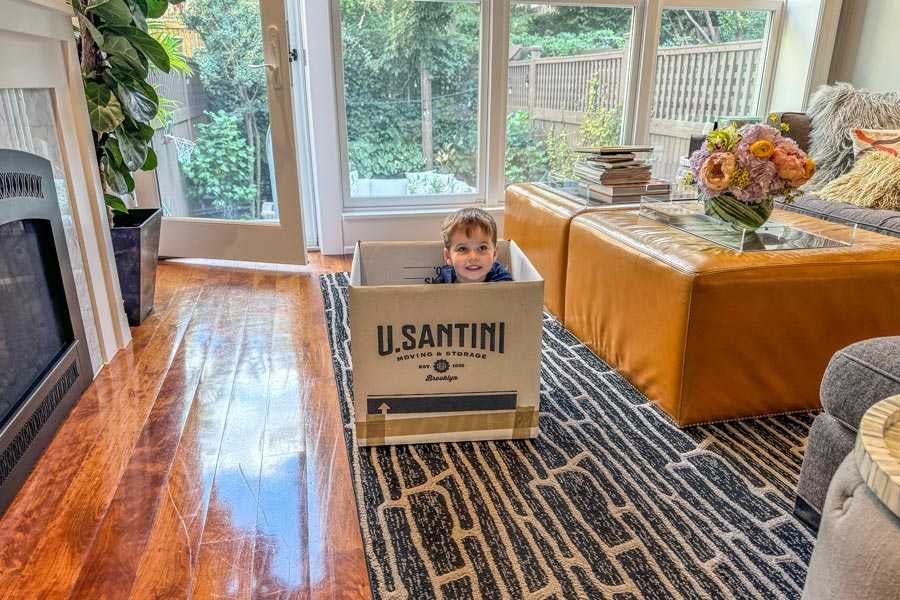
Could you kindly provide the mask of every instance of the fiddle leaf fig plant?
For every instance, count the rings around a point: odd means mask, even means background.
[[[83,80],[95,147],[106,204],[113,211],[128,212],[122,197],[134,191],[133,171],[152,170],[157,167],[157,157],[151,145],[154,130],[150,123],[159,121],[161,110],[171,110],[171,104],[160,98],[148,79],[153,69],[166,73],[174,70],[190,75],[190,68],[180,50],[180,40],[158,29],[149,29],[147,20],[161,17],[173,2],[166,0],[71,0],[77,19],[76,33]]]

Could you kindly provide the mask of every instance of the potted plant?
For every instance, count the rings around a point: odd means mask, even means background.
[[[158,118],[165,103],[147,79],[153,69],[168,73],[172,68],[189,75],[190,69],[180,51],[180,40],[162,32],[149,31],[147,20],[162,17],[171,2],[167,0],[72,0],[78,26],[76,32],[84,86],[93,134],[93,140],[106,202],[111,218],[111,234],[126,313],[131,324],[139,324],[152,309],[161,220],[161,209],[129,209],[124,201],[134,190],[133,172],[138,170],[151,171],[157,167],[157,157],[151,145],[154,129],[151,123]]]

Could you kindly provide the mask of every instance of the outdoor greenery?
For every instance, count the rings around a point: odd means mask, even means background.
[[[473,184],[477,168],[476,146],[477,140],[479,29],[479,5],[463,3],[414,2],[395,0],[343,0],[341,4],[344,76],[351,169],[361,178],[401,176],[405,173],[432,169],[435,165],[435,148],[444,149],[466,181]]]
[[[618,143],[621,126],[621,114],[618,108],[606,108],[599,78],[592,78],[588,84],[586,106],[582,122],[578,130],[578,137],[581,145],[590,146],[612,145]],[[546,169],[544,175],[559,178],[568,178],[572,176],[572,167],[577,157],[569,141],[566,133],[551,131],[544,140],[547,150]],[[510,164],[508,160],[507,165],[507,180],[514,181],[510,177]],[[520,181],[535,178],[516,179]]]
[[[437,169],[475,186],[477,169],[479,52],[480,44],[480,6],[471,3],[413,2],[409,0],[341,0],[342,55],[351,179],[403,178],[404,174]],[[631,30],[631,10],[618,7],[582,7],[521,4],[511,11],[510,46],[526,49],[531,56],[562,56],[623,47]],[[511,181],[570,173],[574,157],[567,132],[536,129],[532,117],[521,110],[507,116],[507,179]],[[762,39],[767,19],[765,11],[717,11],[673,9],[663,12],[660,44],[666,47]],[[617,143],[621,119],[618,109],[605,109],[600,85],[594,80],[585,91],[588,111],[578,132],[581,144]]]
[[[189,68],[180,55],[178,41],[163,33],[148,30],[147,19],[161,17],[169,7],[169,0],[71,0],[77,19],[76,36],[95,149],[107,205],[114,211],[128,212],[122,197],[134,191],[133,171],[156,169],[157,157],[150,144],[154,131],[150,124],[159,114],[161,101],[155,89],[147,80],[152,68],[168,73],[172,68],[188,74]]]
[[[526,46],[536,46],[542,49],[542,56],[558,56],[595,50],[620,48],[624,46],[625,36],[630,34],[632,17],[630,10],[616,7],[562,7],[543,11],[535,5],[520,5],[512,11],[512,21],[510,25],[511,43]],[[660,43],[662,47],[675,47],[757,39],[764,37],[767,15],[766,11],[731,11],[667,9],[662,12]]]
[[[197,140],[188,160],[182,164],[182,171],[188,184],[187,193],[190,200],[200,209],[216,208],[224,218],[239,218],[257,199],[257,187],[254,180],[254,159],[252,150],[246,143],[238,124],[238,117],[225,111],[207,112],[208,122],[197,124]]]
[[[525,111],[516,111],[507,115],[506,181],[525,181],[542,179],[546,174],[549,164],[545,140],[534,134],[531,123],[532,119],[530,114]]]
[[[408,194],[464,193],[478,186],[479,82],[481,63],[481,8],[478,3],[399,0],[341,0],[341,39],[351,184],[374,193],[375,183],[392,179],[390,190],[405,189]],[[204,87],[206,122],[195,125],[189,136],[194,148],[180,157],[186,192],[193,213],[237,218],[260,218],[264,202],[272,199],[266,144],[269,121],[266,100],[266,72],[258,0],[187,0],[177,18],[200,38],[190,62]],[[98,152],[109,181],[108,190],[115,192],[133,188],[128,168],[155,166],[155,155],[146,143],[153,130],[136,117],[154,114],[153,128],[169,125],[177,106],[154,95],[153,87],[128,79],[128,73],[164,67],[188,69],[178,54],[178,41],[154,31],[153,18],[169,0],[75,0],[81,15],[82,40],[106,35],[106,48],[98,61],[121,76],[127,83],[86,69],[86,84],[94,121],[112,129],[100,133]],[[621,125],[621,109],[611,105],[601,82],[594,78],[585,87],[581,125],[554,129],[522,109],[507,115],[506,179],[512,181],[570,175],[575,156],[573,145],[617,143]],[[628,43],[632,19],[631,8],[517,4],[511,12],[510,50],[518,56],[541,57],[566,56],[622,48]],[[677,46],[763,38],[766,22],[764,11],[715,11],[672,9],[663,12],[660,45]],[[122,35],[123,7],[130,9],[132,29],[148,31],[156,46],[137,33]],[[147,152],[134,152],[129,140],[140,140]]]
[[[204,45],[192,57],[204,89],[208,108],[214,115],[209,126],[198,128],[195,153],[200,148],[212,150],[223,146],[250,157],[246,164],[250,176],[245,179],[243,171],[222,172],[228,181],[222,181],[221,188],[226,195],[216,201],[230,218],[260,218],[263,202],[272,198],[266,151],[266,137],[269,125],[266,74],[259,6],[259,0],[189,0],[180,18],[186,26],[199,34]],[[191,156],[191,163],[183,166],[183,170],[192,172],[187,181],[201,187],[189,191],[188,196],[209,207],[212,180],[198,168],[208,158],[201,152],[199,160]]]

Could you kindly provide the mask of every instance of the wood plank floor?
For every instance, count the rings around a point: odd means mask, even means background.
[[[105,367],[74,408],[0,522],[0,598],[134,598],[370,598],[333,377],[318,281],[319,273],[349,269],[348,257],[323,257],[312,253],[307,267],[241,266],[166,261],[159,264],[155,310],[141,326],[132,329],[133,342]]]

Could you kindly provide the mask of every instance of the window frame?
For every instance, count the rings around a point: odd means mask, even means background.
[[[632,8],[632,17],[630,63],[627,71],[628,83],[623,101],[623,117],[621,133],[622,143],[631,143],[631,131],[634,114],[634,94],[638,77],[634,70],[636,50],[642,42],[644,29],[643,16],[644,0],[536,0],[532,3],[525,0],[497,0],[494,4],[499,6],[497,18],[502,23],[502,29],[496,32],[501,42],[500,49],[508,48],[509,42],[508,26],[513,5],[530,3],[556,6]],[[490,178],[486,206],[503,206],[506,184],[505,168],[507,103],[508,93],[508,50],[503,54],[502,61],[496,61],[492,64],[502,64],[502,68],[496,68],[492,74],[492,88],[501,91],[496,95],[502,97],[502,104],[496,112],[492,111],[493,123],[492,136],[495,147],[499,146],[500,150],[490,156],[492,172],[498,175]]]
[[[343,49],[340,0],[333,0],[332,5],[333,44],[335,91],[337,102],[338,132],[340,159],[339,170],[341,179],[342,207],[345,212],[385,209],[408,210],[451,207],[484,203],[487,177],[487,163],[485,149],[488,142],[488,111],[485,105],[488,99],[490,80],[490,70],[489,53],[492,43],[486,23],[490,22],[488,14],[495,0],[439,0],[448,3],[459,2],[480,5],[480,35],[481,39],[478,76],[479,104],[477,119],[479,145],[477,170],[478,176],[478,189],[477,193],[432,195],[424,194],[397,196],[368,196],[352,197],[350,188],[349,147],[343,72]]]
[[[768,21],[765,35],[767,40],[760,85],[760,90],[756,105],[756,112],[761,116],[770,106],[775,65],[782,26],[785,0],[647,0],[645,23],[645,31],[650,33],[644,37],[641,51],[633,53],[640,57],[640,73],[632,134],[633,143],[649,143],[649,132],[651,107],[655,82],[655,67],[661,27],[662,11],[666,9],[729,10],[766,10],[772,13]]]
[[[375,211],[423,211],[477,204],[487,207],[503,206],[506,185],[505,172],[509,26],[512,4],[528,4],[522,0],[481,0],[481,54],[479,62],[478,167],[478,189],[476,193],[456,194],[389,196],[352,198],[350,192],[348,138],[344,89],[340,1],[332,0],[332,46],[340,160],[338,166],[341,194],[341,210],[347,214]],[[772,94],[775,66],[783,20],[785,0],[537,0],[533,3],[560,6],[630,7],[633,13],[627,84],[623,107],[622,143],[645,143],[649,138],[650,114],[662,13],[663,9],[682,8],[704,10],[764,10],[772,12],[766,28],[766,49],[756,110],[760,116],[768,109]]]

